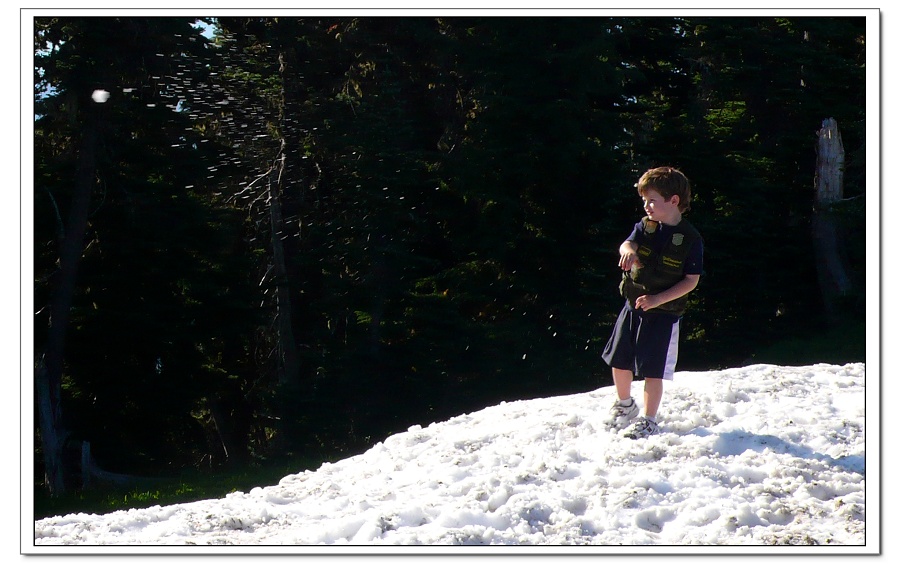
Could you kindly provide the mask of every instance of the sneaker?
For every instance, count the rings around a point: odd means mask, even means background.
[[[658,425],[655,421],[645,417],[641,417],[629,427],[628,431],[623,435],[626,437],[632,439],[638,439],[647,437],[659,433],[660,429]]]
[[[621,429],[625,427],[630,423],[632,419],[636,417],[638,413],[638,408],[633,398],[632,397],[630,405],[623,405],[618,401],[610,408],[610,417],[607,423],[608,426],[615,429]]]

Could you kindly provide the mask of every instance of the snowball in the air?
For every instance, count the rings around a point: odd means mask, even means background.
[[[107,101],[110,97],[110,93],[106,90],[98,89],[99,90],[94,90],[92,94],[92,98],[95,102],[99,103],[103,103]]]

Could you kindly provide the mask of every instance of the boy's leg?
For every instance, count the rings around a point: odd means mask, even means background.
[[[618,399],[613,405],[610,410],[610,417],[607,421],[608,426],[615,429],[620,429],[625,428],[638,413],[638,408],[636,403],[630,396],[633,377],[632,371],[613,367],[612,374],[617,394]]]
[[[606,424],[614,428],[624,428],[638,413],[637,405],[631,397],[631,387],[634,376],[632,369],[635,361],[634,348],[634,313],[625,305],[619,315],[612,334],[603,352],[603,360],[612,368],[612,375],[618,398],[610,410],[610,417]]]
[[[663,378],[645,378],[644,383],[644,395],[645,403],[644,416],[632,424],[624,434],[626,438],[636,439],[648,437],[659,432],[659,427],[656,420],[656,416],[660,405],[663,392]]]
[[[644,331],[645,335],[640,341],[638,358],[639,366],[638,374],[644,374],[644,415],[655,419],[661,404],[663,393],[663,380],[673,378],[678,355],[678,345],[680,333],[680,318],[676,318],[673,322],[669,316],[653,316],[652,324],[648,316],[645,322],[647,326]]]
[[[617,395],[620,400],[627,400],[631,395],[631,387],[633,380],[633,371],[612,367],[612,375]]]
[[[660,378],[648,378],[644,380],[644,397],[645,409],[644,414],[648,417],[655,418],[657,414],[662,398],[663,392],[663,380]]]

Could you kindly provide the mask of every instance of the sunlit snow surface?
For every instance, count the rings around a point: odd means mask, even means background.
[[[77,514],[38,520],[34,527],[34,547],[61,545],[183,545],[302,546],[325,545],[371,546],[544,545],[680,545],[864,545],[866,541],[865,365],[787,367],[760,365],[714,372],[680,372],[667,384],[659,418],[663,433],[637,442],[608,431],[603,424],[615,392],[608,386],[588,393],[506,403],[392,436],[362,454],[282,479],[278,485],[230,494],[226,498],[98,515]],[[633,394],[641,402],[643,383],[635,382]]]

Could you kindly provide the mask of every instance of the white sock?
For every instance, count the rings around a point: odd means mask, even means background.
[[[633,397],[629,397],[626,399],[620,399],[618,402],[619,405],[626,406],[630,406],[634,401],[633,402]]]
[[[654,422],[654,423],[657,422],[656,417],[657,416],[653,416],[645,415],[644,417]]]

